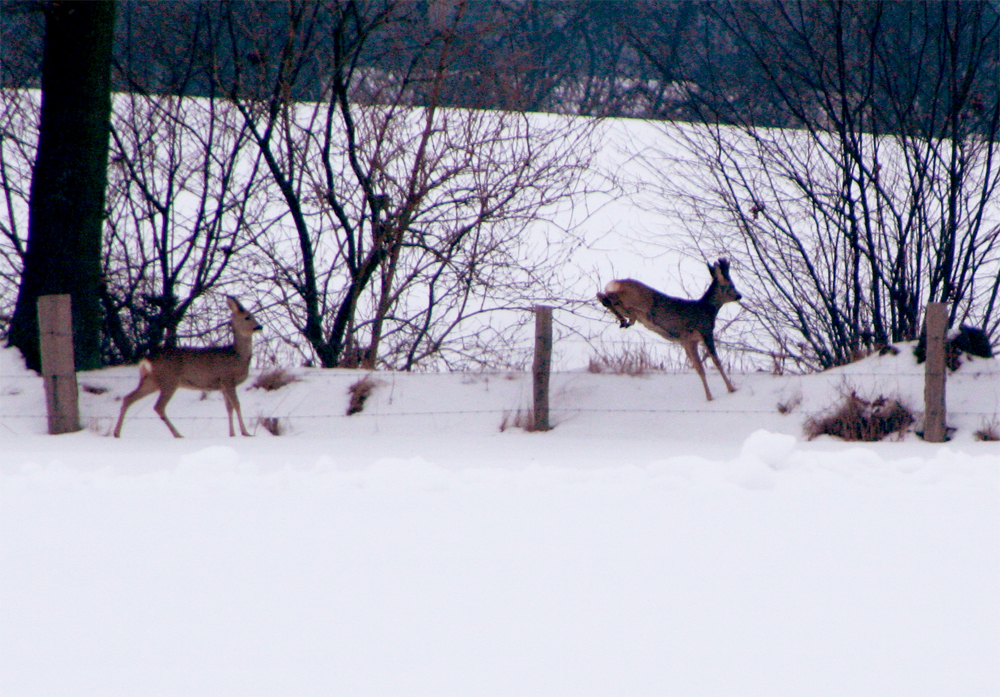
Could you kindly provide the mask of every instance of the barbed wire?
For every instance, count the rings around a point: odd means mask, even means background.
[[[796,409],[788,414],[782,414],[776,409],[768,410],[712,409],[606,408],[557,408],[549,407],[549,413],[574,414],[586,413],[601,414],[674,414],[703,415],[720,414],[727,415],[816,416],[829,413],[832,409],[810,410]],[[266,415],[262,414],[254,418],[305,419],[332,419],[362,417],[375,418],[486,415],[507,415],[531,409],[528,407],[519,408],[406,412],[374,412],[364,411],[349,415],[345,413]],[[189,421],[195,420],[228,421],[228,417],[217,415],[172,415],[170,420]],[[971,416],[994,417],[1000,416],[997,411],[967,411],[947,410],[948,416]],[[0,414],[0,419],[48,419],[46,414]],[[159,421],[161,417],[129,413],[127,421],[142,420]],[[117,414],[111,415],[95,415],[86,417],[92,419],[117,419]]]
[[[352,369],[332,369],[302,368],[309,371],[318,370],[330,371],[329,375],[342,377],[346,379],[362,373],[370,375],[403,375],[427,377],[452,377],[459,376],[472,378],[497,376],[505,377],[521,375],[530,376],[531,370],[505,370],[449,372],[413,372]],[[760,375],[771,375],[776,378],[800,379],[824,376],[831,378],[842,377],[922,378],[927,374],[924,370],[901,372],[880,371],[876,372],[866,372],[846,371],[834,374],[830,371],[843,370],[844,366],[816,373],[782,373],[776,374],[768,370],[737,372],[727,370],[727,374],[735,376]],[[665,369],[650,367],[634,371],[609,369],[605,370],[593,370],[586,368],[555,370],[551,371],[550,375],[619,375],[625,377],[642,377],[652,375],[671,375],[696,374],[692,368]],[[949,372],[949,377],[971,378],[992,377],[1000,379],[1000,369],[995,371]],[[94,378],[93,383],[108,380],[121,380],[136,381],[136,374],[122,375],[103,374]],[[41,379],[40,375],[10,374],[0,374],[0,380],[32,380]],[[87,377],[77,374],[78,383],[88,382]],[[351,370],[352,374],[346,374],[343,370]],[[261,389],[249,386],[245,389]],[[706,371],[715,372],[707,366]],[[261,369],[261,374],[270,369]],[[287,369],[294,374],[295,369]]]
[[[882,370],[878,372],[852,371],[849,365],[839,367],[837,373],[776,374],[772,371],[761,370],[730,373],[735,376],[768,375],[797,383],[810,379],[823,378],[844,381],[844,388],[857,389],[865,386],[851,386],[853,379],[873,379],[877,383],[919,380],[927,375],[925,369]],[[588,414],[739,415],[748,416],[777,415],[788,416],[777,409],[738,409],[681,407],[665,408],[594,408],[549,406],[550,413],[563,415]],[[302,419],[339,419],[357,416],[362,418],[435,417],[478,415],[512,415],[528,407],[430,411],[367,411],[349,415],[345,413],[303,414],[294,413],[262,415],[255,418]],[[603,370],[583,369],[551,371],[553,376],[580,377],[599,374],[605,376],[617,375],[636,378],[661,376],[697,375],[690,367],[672,369],[645,367],[633,371],[617,369],[613,366]],[[411,373],[406,375],[435,379],[454,378],[473,380],[494,378],[502,380],[529,379],[531,371],[511,369],[499,370]],[[99,394],[116,388],[104,388],[103,383],[136,383],[136,374],[121,374],[77,375],[81,391]],[[361,376],[380,376],[394,379],[400,372],[352,369],[350,373],[325,371],[322,376],[347,380],[365,379]],[[1000,377],[1000,371],[977,370],[948,373],[953,377],[969,380]],[[988,411],[948,410],[949,416],[996,418],[999,410]],[[40,376],[29,372],[13,374],[0,373],[0,380],[10,383],[38,380]],[[47,419],[44,413],[0,414],[0,420]],[[821,410],[794,409],[793,413],[801,417],[812,417],[830,413],[832,405]],[[198,420],[225,421],[227,416],[197,416],[177,415],[170,418],[185,421]],[[158,416],[137,415],[130,415],[129,420],[159,420]],[[296,374],[297,368],[285,369],[299,382],[309,383]],[[114,419],[114,414],[87,417],[100,420]],[[262,389],[249,382],[242,391]],[[255,370],[256,375],[266,374],[269,368]],[[320,369],[302,368],[310,372]]]

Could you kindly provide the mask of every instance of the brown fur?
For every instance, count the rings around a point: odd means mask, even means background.
[[[176,438],[182,437],[167,417],[164,409],[178,388],[223,392],[228,415],[230,436],[235,436],[232,415],[236,412],[241,432],[245,437],[250,435],[245,427],[235,387],[248,379],[253,333],[262,329],[250,313],[233,298],[226,297],[232,315],[231,324],[234,334],[234,344],[221,347],[200,347],[168,348],[140,361],[140,383],[134,391],[124,397],[114,436],[119,438],[127,409],[134,403],[153,392],[160,392],[154,409]]]
[[[695,300],[670,297],[633,279],[614,280],[607,284],[604,292],[597,295],[599,301],[617,317],[622,328],[627,328],[638,322],[651,331],[670,341],[682,344],[691,362],[702,381],[707,399],[712,400],[703,365],[697,350],[698,342],[704,343],[713,361],[723,378],[729,392],[735,391],[721,364],[715,349],[714,338],[714,327],[717,314],[723,304],[740,300],[742,296],[736,290],[729,276],[729,265],[727,259],[719,259],[716,264],[708,266],[713,281],[701,299]]]

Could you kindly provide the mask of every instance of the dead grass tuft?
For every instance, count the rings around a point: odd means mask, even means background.
[[[793,411],[801,405],[803,398],[802,393],[797,393],[783,402],[779,402],[777,405],[777,409],[780,414],[785,415],[791,414]]]
[[[892,434],[903,434],[914,421],[913,413],[896,399],[882,396],[870,401],[860,397],[852,390],[845,395],[842,402],[830,414],[809,418],[804,425],[805,435],[811,440],[821,435],[830,435],[850,441],[879,441]]]
[[[106,393],[110,390],[104,387],[86,384],[81,384],[81,389],[85,392],[96,395],[101,395]]]
[[[348,390],[350,397],[349,404],[346,413],[348,416],[362,412],[366,401],[372,393],[377,383],[368,376],[366,376],[350,386]]]
[[[280,419],[276,417],[265,417],[261,416],[258,420],[259,425],[274,436],[282,436],[285,432],[285,428]]]
[[[608,351],[600,351],[597,355],[590,358],[588,364],[588,372],[598,374],[605,373],[635,376],[641,376],[654,371],[661,371],[665,369],[662,362],[657,362],[649,351],[644,346],[634,347],[625,347],[613,353]]]
[[[984,418],[981,425],[981,428],[974,433],[975,440],[980,441],[1000,441],[1000,421],[995,416],[992,420],[988,421]]]
[[[504,411],[499,429],[501,433],[511,428],[519,428],[527,432],[535,432],[535,417],[533,408],[520,408],[512,412],[510,411]]]
[[[258,375],[251,387],[254,389],[262,389],[266,391],[274,391],[293,383],[301,380],[281,367],[276,367]]]

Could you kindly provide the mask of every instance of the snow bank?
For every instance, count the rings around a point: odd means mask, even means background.
[[[4,375],[0,401],[0,695],[607,695],[985,695],[1000,693],[1000,448],[960,432],[952,443],[932,446],[917,439],[862,445],[800,440],[803,412],[835,398],[840,376],[735,376],[740,391],[705,404],[695,374],[627,376],[576,374],[554,376],[557,427],[547,434],[498,429],[504,411],[524,407],[531,380],[519,375],[478,376],[379,375],[381,382],[360,417],[341,417],[356,371],[301,371],[302,380],[274,393],[241,389],[245,414],[276,415],[288,422],[290,436],[228,439],[222,401],[183,391],[170,403],[171,418],[191,437],[176,441],[148,409],[153,398],[136,405],[121,439],[106,437],[122,395],[134,387],[134,368],[82,374],[80,382],[107,392],[82,392],[86,431],[45,437],[38,377],[11,369],[9,352],[0,351]],[[997,386],[990,379],[956,377],[948,395],[985,411]],[[803,394],[800,408],[783,417],[774,405],[795,390]]]

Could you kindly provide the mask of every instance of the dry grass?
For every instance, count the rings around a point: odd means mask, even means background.
[[[266,391],[275,391],[289,384],[300,381],[300,378],[293,375],[281,367],[276,367],[258,375],[251,387],[254,389],[262,389]]]
[[[81,389],[85,392],[96,395],[100,395],[104,394],[110,390],[104,387],[86,384],[81,384]]]
[[[649,351],[644,346],[634,347],[624,347],[615,352],[602,351],[589,359],[587,372],[601,374],[601,373],[620,374],[635,376],[641,376],[653,371],[660,371],[664,370],[663,362],[657,362]]]
[[[981,425],[981,428],[974,433],[975,440],[980,441],[1000,441],[1000,421],[995,416],[992,420],[988,421],[984,418]]]
[[[783,402],[779,402],[777,405],[777,409],[780,414],[785,415],[791,414],[793,411],[801,405],[803,398],[802,393],[797,393],[792,396]]]
[[[512,412],[505,410],[499,429],[501,433],[511,428],[520,428],[528,432],[535,432],[535,417],[533,408],[520,408]]]
[[[811,440],[821,435],[830,435],[850,441],[879,441],[892,434],[903,434],[914,421],[913,413],[896,399],[882,396],[869,401],[860,397],[852,389],[849,394],[845,394],[841,403],[830,414],[809,418],[804,425],[805,435]]]
[[[284,434],[286,429],[279,418],[275,417],[265,417],[261,416],[258,420],[259,425],[274,436],[280,436]]]
[[[365,403],[372,393],[376,386],[376,382],[369,377],[371,376],[366,376],[350,386],[348,390],[350,397],[348,407],[346,413],[349,416],[363,411]]]

